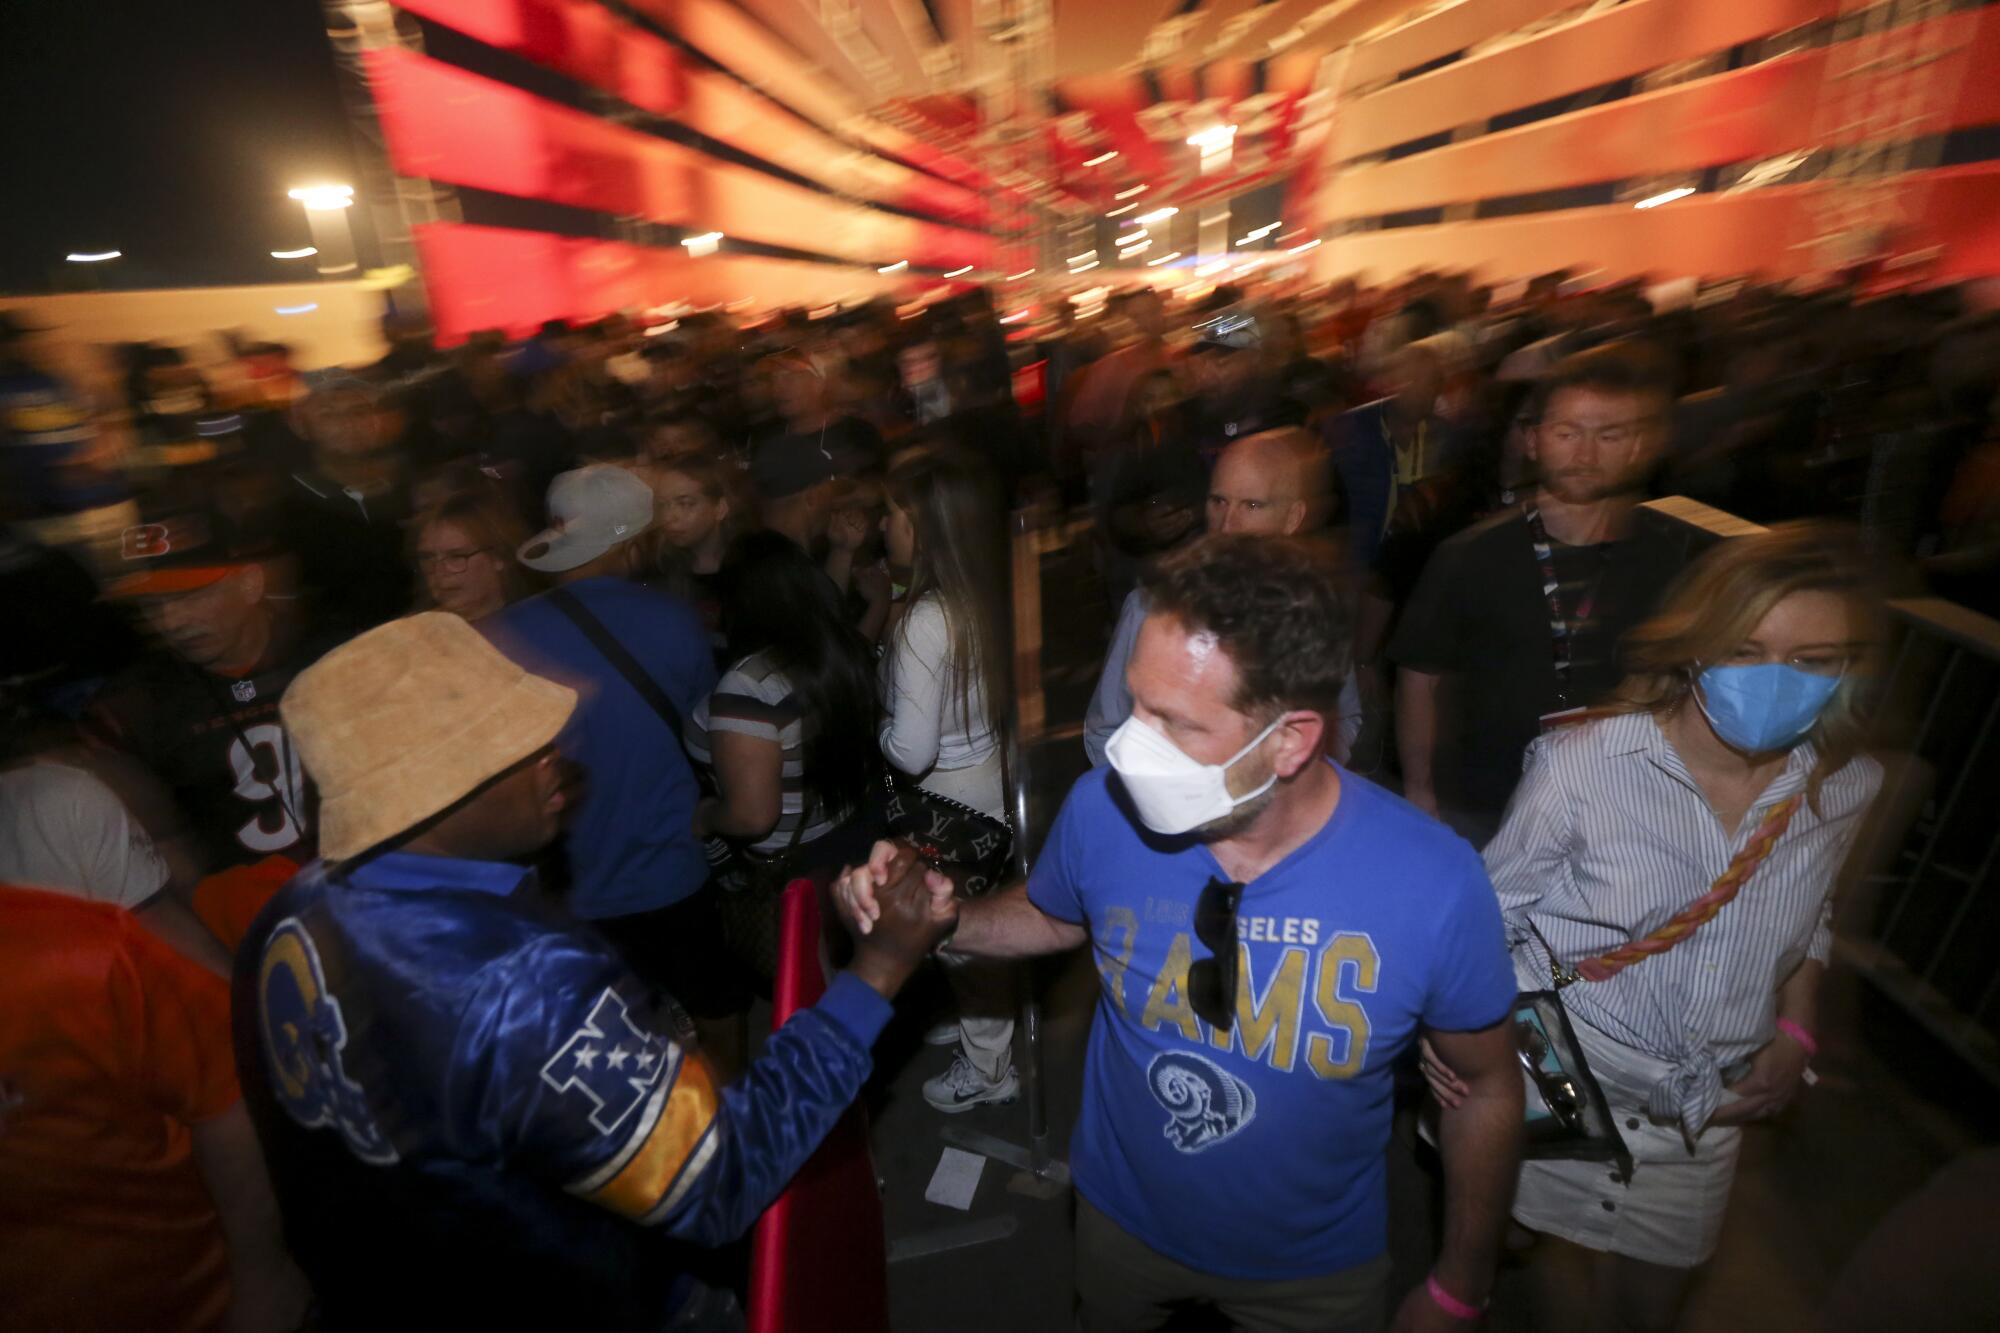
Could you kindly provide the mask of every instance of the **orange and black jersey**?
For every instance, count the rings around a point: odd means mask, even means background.
[[[336,642],[318,639],[303,642],[247,675],[232,678],[201,670],[161,650],[149,654],[109,684],[94,710],[93,733],[140,760],[171,790],[208,873],[253,862],[276,853],[303,863],[314,856],[317,796],[279,715],[279,701],[292,680]]]

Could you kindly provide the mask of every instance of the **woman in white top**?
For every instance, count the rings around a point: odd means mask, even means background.
[[[893,767],[925,789],[1002,819],[1005,800],[1001,747],[1010,681],[1005,514],[997,482],[977,460],[949,450],[922,448],[899,455],[887,478],[888,507],[883,526],[889,562],[912,571],[902,614],[887,632],[882,667],[884,717],[878,730],[882,753]],[[991,965],[954,965],[949,971],[960,1006],[959,1051],[949,1071],[925,1084],[925,1098],[941,1110],[959,1111],[984,1102],[1012,1100],[1018,1086],[1011,1059],[1012,999],[1006,971]]]
[[[1745,1122],[1777,1115],[1799,1091],[1813,1051],[1817,988],[1830,952],[1830,893],[1882,771],[1863,754],[1860,707],[1880,608],[1866,552],[1842,529],[1794,523],[1710,549],[1670,590],[1659,613],[1624,640],[1628,674],[1606,708],[1537,740],[1501,831],[1483,853],[1508,925],[1521,986],[1536,989],[1580,973],[1560,994],[1635,1165],[1630,1177],[1604,1162],[1531,1161],[1523,1165],[1513,1217],[1535,1235],[1539,1327],[1662,1330],[1673,1328],[1695,1269],[1715,1251]],[[1426,1053],[1426,1073],[1443,1099],[1456,1097],[1455,1080]]]

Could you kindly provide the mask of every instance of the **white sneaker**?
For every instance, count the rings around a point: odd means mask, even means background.
[[[960,1040],[960,1023],[954,1018],[937,1023],[926,1030],[923,1039],[926,1045],[940,1047],[957,1045]]]
[[[961,1051],[955,1054],[950,1069],[924,1083],[922,1091],[925,1099],[933,1108],[946,1113],[959,1113],[980,1104],[1013,1102],[1018,1094],[1018,1077],[1011,1064],[999,1081],[990,1084],[980,1075]]]

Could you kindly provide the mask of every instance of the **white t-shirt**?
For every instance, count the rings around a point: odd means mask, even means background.
[[[138,907],[156,895],[168,882],[169,870],[149,836],[108,786],[84,770],[53,763],[36,763],[0,772],[0,882],[43,888],[130,909]]]
[[[986,687],[978,662],[972,665],[969,707],[962,709],[953,687],[950,628],[941,600],[931,593],[911,605],[890,641],[881,666],[885,718],[878,729],[883,753],[899,771],[918,778],[923,786],[994,814],[1002,804],[998,738],[986,720]],[[978,776],[967,775],[976,791],[969,792],[947,775],[980,769]]]

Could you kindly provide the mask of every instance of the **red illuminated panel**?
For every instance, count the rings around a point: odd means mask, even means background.
[[[654,35],[615,18],[608,10],[587,0],[395,0],[400,7],[489,45],[512,53],[610,93],[635,106],[666,116],[679,111],[682,100],[682,60],[676,48]]]
[[[455,224],[420,224],[412,229],[440,342],[454,345],[476,331],[499,328],[512,336],[527,336],[548,319],[590,320],[616,311],[636,311],[680,301],[699,306],[747,302],[759,308],[860,300],[878,294],[911,291],[917,283],[886,279],[867,271],[789,261],[723,256],[695,259],[670,251],[533,232]]]
[[[688,70],[677,47],[585,0],[400,0],[401,7],[494,47],[505,50],[611,94],[635,106],[665,116],[845,194],[933,215],[943,221],[975,226],[983,224],[984,204],[975,193],[888,161],[855,152],[779,105],[723,75],[706,69]]]
[[[1065,79],[1060,86],[1061,95],[1071,107],[1090,111],[1122,156],[1120,177],[1145,183],[1157,180],[1165,174],[1165,160],[1136,117],[1149,104],[1144,86],[1137,78],[1127,74],[1109,73]]]
[[[1332,217],[1359,217],[1606,181],[1667,174],[1770,156],[1817,143],[1820,103],[1828,70],[1843,72],[1864,56],[1862,44],[1853,42],[1794,54],[1732,73],[1683,84],[1391,162],[1349,170],[1336,177],[1320,198]],[[1936,130],[2000,121],[2000,80],[1984,74],[2000,64],[2000,24],[1982,22],[1990,12],[1978,9],[1936,20],[1932,33],[1909,28],[1887,34],[1864,53],[1904,72],[1881,80],[1871,100],[1878,106],[1923,105],[1921,93],[1907,102],[1907,80],[1938,80],[1958,95]],[[1895,57],[1936,36],[1945,55],[1934,61],[1906,65]],[[1827,130],[1828,142],[1847,142],[1856,136],[1852,125]]]
[[[1598,270],[1606,282],[1635,277],[1725,276],[1756,271],[1774,280],[1810,274],[1820,259],[1808,242],[1815,228],[1809,185],[1695,197],[1643,212],[1627,206],[1583,209],[1515,218],[1355,234],[1330,240],[1317,252],[1316,276],[1367,275],[1379,280],[1429,266],[1468,270],[1491,282],[1567,268]],[[1896,183],[1912,225],[1896,238],[1899,251],[1941,246],[1940,262],[1922,275],[1939,283],[2000,274],[2000,165],[1979,164],[1911,174]]]
[[[609,124],[509,87],[401,49],[381,48],[365,52],[368,77],[393,165],[405,175],[672,224],[702,221],[693,214],[698,158],[690,151]]]
[[[1486,119],[1519,106],[1571,94],[1677,62],[1728,50],[1737,44],[1801,26],[1836,10],[1836,0],[1632,0],[1534,38],[1391,86],[1349,103],[1335,157],[1343,161],[1384,150],[1391,145]]]
[[[907,259],[913,266],[951,268],[988,261],[990,242],[981,234],[861,208],[647,135],[598,120],[509,87],[397,48],[366,52],[368,74],[392,162],[405,175],[670,224],[712,228],[738,238],[804,250],[871,265]]]

